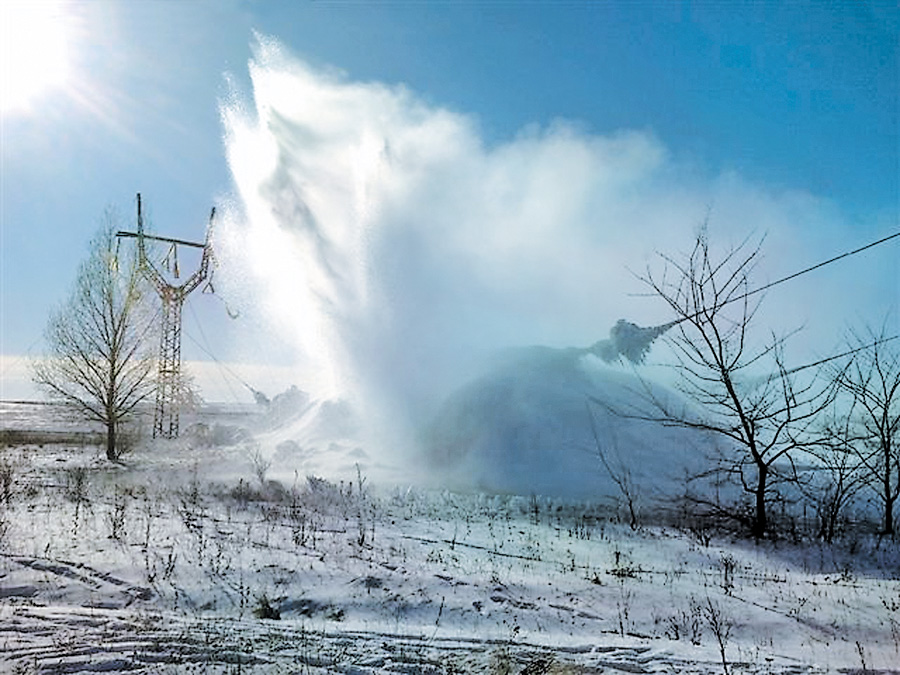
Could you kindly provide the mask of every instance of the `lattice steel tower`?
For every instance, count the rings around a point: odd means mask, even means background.
[[[158,361],[158,375],[154,418],[153,437],[174,438],[179,435],[179,417],[182,392],[181,358],[181,330],[183,305],[186,297],[208,278],[212,255],[210,243],[210,236],[216,209],[212,209],[204,244],[145,234],[143,230],[143,224],[140,193],[137,198],[137,232],[119,232],[117,236],[136,237],[138,241],[139,264],[143,274],[148,278],[155,288],[162,302],[162,322]],[[173,285],[148,259],[145,246],[145,239],[170,243],[168,259],[174,262],[173,275],[178,279],[177,246],[181,245],[203,249],[199,268],[180,285]]]

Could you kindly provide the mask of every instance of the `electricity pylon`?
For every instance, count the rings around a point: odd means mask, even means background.
[[[210,236],[216,209],[212,209],[204,243],[199,243],[145,234],[143,228],[141,196],[137,193],[137,232],[117,232],[118,237],[137,237],[140,269],[153,285],[162,302],[162,325],[158,361],[158,374],[154,420],[153,437],[174,438],[179,435],[179,415],[182,395],[181,358],[181,329],[183,304],[187,296],[208,278],[211,256]],[[178,279],[177,245],[202,248],[200,267],[180,285],[173,285],[148,259],[145,246],[145,239],[170,243],[168,259],[174,263],[173,274]]]

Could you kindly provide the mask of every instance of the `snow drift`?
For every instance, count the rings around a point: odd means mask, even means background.
[[[685,476],[702,468],[713,441],[700,432],[674,428],[635,417],[651,411],[646,394],[672,399],[676,394],[629,371],[608,365],[584,350],[536,347],[508,351],[492,368],[454,392],[418,430],[417,442],[403,454],[378,446],[362,415],[346,400],[318,400],[295,388],[276,396],[255,431],[255,441],[271,463],[271,476],[283,480],[296,476],[317,475],[336,480],[355,479],[357,464],[363,473],[382,483],[420,482],[455,489],[585,500],[622,497],[620,483],[625,480],[642,502],[665,501],[685,491]]]
[[[459,390],[449,399],[423,436],[423,449],[428,460],[453,485],[520,494],[537,494],[584,499],[619,495],[618,481],[627,480],[643,498],[666,498],[683,490],[685,473],[701,467],[708,439],[698,432],[664,427],[659,423],[638,419],[634,415],[650,413],[646,395],[647,387],[658,397],[671,397],[675,394],[627,372],[603,366],[598,359],[581,355],[579,350],[561,350],[537,347],[514,352],[496,369]]]

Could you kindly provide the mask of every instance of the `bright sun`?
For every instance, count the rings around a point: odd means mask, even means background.
[[[66,8],[64,2],[49,0],[0,0],[0,113],[30,110],[43,93],[65,85],[69,78],[70,63]]]

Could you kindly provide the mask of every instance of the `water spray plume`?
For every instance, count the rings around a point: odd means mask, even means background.
[[[527,130],[510,140],[490,145],[481,136],[477,119],[424,102],[404,87],[351,81],[342,74],[310,67],[273,42],[261,38],[251,65],[252,102],[233,97],[223,105],[225,143],[237,193],[236,205],[223,219],[217,244],[230,277],[241,280],[241,316],[259,326],[297,365],[297,384],[318,399],[346,398],[396,427],[411,430],[435,413],[451,394],[494,367],[503,352],[535,345],[585,345],[596,339],[598,322],[627,316],[634,302],[622,289],[623,263],[675,248],[688,237],[705,205],[715,200],[724,220],[738,230],[758,226],[790,233],[797,207],[807,219],[819,218],[818,203],[765,193],[740,181],[685,183],[665,149],[654,137],[637,131],[598,135],[562,122]],[[623,318],[613,325],[608,337],[587,347],[550,350],[576,356],[593,355],[602,362],[644,364],[654,342],[679,322],[645,327]]]
[[[636,365],[643,364],[653,342],[667,331],[679,322],[675,321],[654,327],[642,327],[620,318],[610,331],[610,338],[601,340],[580,351],[597,356],[606,363],[617,362],[624,358]]]

